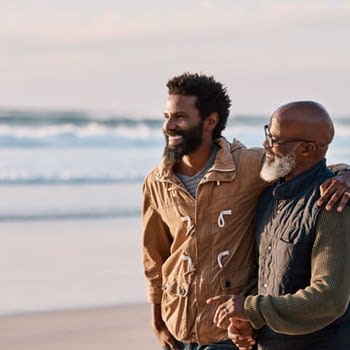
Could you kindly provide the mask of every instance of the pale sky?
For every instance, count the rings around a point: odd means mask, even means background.
[[[151,116],[162,115],[167,94],[165,85],[168,79],[185,71],[206,73],[214,76],[226,85],[233,101],[232,113],[271,114],[279,105],[293,100],[312,99],[322,103],[332,114],[350,116],[350,1],[324,0],[268,0],[264,1],[234,0],[211,1],[179,0],[175,1],[157,0],[140,1],[130,0],[0,0],[0,107],[83,109]]]

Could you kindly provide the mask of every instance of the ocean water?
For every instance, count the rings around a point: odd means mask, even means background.
[[[81,112],[0,109],[0,217],[0,261],[2,268],[0,279],[2,298],[0,302],[0,313],[7,313],[104,305],[145,301],[145,285],[142,274],[140,224],[141,186],[144,175],[159,163],[164,145],[164,137],[162,133],[162,115],[148,118]],[[263,141],[263,125],[267,123],[268,116],[231,116],[224,134],[228,139],[237,138],[248,146],[261,146]],[[336,137],[328,152],[328,163],[350,162],[350,116],[335,116]]]
[[[157,164],[162,152],[164,141],[162,131],[162,117],[149,118],[127,117],[111,115],[103,116],[85,112],[57,112],[0,110],[0,145],[1,149],[0,168],[0,185],[73,185],[71,186],[98,184],[140,183],[148,170]],[[231,116],[224,134],[228,139],[237,138],[248,146],[261,146],[263,141],[263,125],[267,123],[269,117],[262,115],[260,116]],[[330,162],[345,161],[349,159],[350,133],[350,116],[348,117],[335,117],[336,137],[330,148],[328,156]]]

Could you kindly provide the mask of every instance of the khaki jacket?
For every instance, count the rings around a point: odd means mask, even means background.
[[[262,149],[248,149],[236,140],[231,144],[222,137],[216,141],[220,147],[213,165],[203,178],[197,188],[196,199],[191,196],[173,172],[173,162],[165,160],[145,178],[143,189],[144,198],[143,209],[143,252],[145,276],[148,282],[148,302],[161,305],[162,317],[167,327],[176,339],[185,342],[195,342],[201,344],[207,344],[227,339],[227,331],[216,327],[213,322],[216,305],[207,305],[206,300],[210,297],[225,294],[240,294],[245,284],[252,264],[254,245],[254,218],[257,201],[261,191],[268,185],[259,178],[264,152]]]

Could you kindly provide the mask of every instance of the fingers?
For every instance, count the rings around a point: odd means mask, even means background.
[[[253,337],[249,336],[242,336],[234,334],[230,334],[229,336],[232,341],[239,347],[247,348],[251,348],[255,343],[255,341]]]
[[[326,210],[329,211],[336,207],[338,212],[342,212],[350,198],[350,194],[349,181],[346,177],[338,175],[337,177],[330,179],[326,180],[320,187],[320,197],[318,201],[317,200],[317,205],[320,206],[326,204]]]
[[[329,179],[325,181],[320,187],[320,190],[321,200],[325,194],[325,193],[331,184],[332,180],[333,181],[332,179]]]
[[[350,199],[350,192],[344,192],[337,207],[337,211],[341,213],[344,209],[344,208],[347,204]]]
[[[218,324],[220,323],[221,325],[222,320],[226,318],[227,316],[227,321],[228,323],[228,318],[229,312],[226,306],[226,303],[222,303],[224,304],[219,305],[216,310],[214,316],[213,322],[219,327],[222,327]]]
[[[227,328],[229,324],[229,320],[230,314],[226,308],[220,312],[219,316],[216,321],[216,323],[217,327],[225,329],[227,329]]]
[[[234,334],[239,334],[240,332],[240,324],[242,321],[233,318],[229,318],[229,323],[230,321],[228,328],[228,332]]]
[[[252,349],[255,343],[255,339],[253,337],[253,329],[250,322],[245,321],[241,321],[234,318],[230,318],[230,323],[228,329],[227,327],[229,337],[235,344],[240,350],[247,350]]]
[[[326,205],[326,210],[329,211],[333,208],[338,201],[340,197],[340,196],[339,192],[335,192],[337,193],[334,193],[328,201]]]
[[[346,203],[350,196],[344,195],[344,194],[348,188],[345,184],[341,183],[335,179],[331,179],[326,181],[325,183],[320,186],[320,192],[321,196],[317,202],[317,205],[320,206],[326,204],[326,210],[328,211],[334,208],[339,199],[342,198],[338,205],[337,210],[342,211]]]
[[[222,303],[216,308],[213,320],[217,327],[223,328],[227,328],[229,322],[229,318],[234,316],[236,318],[241,320],[248,321],[244,312],[244,302],[245,298],[243,296],[233,295],[227,295],[225,296],[219,296],[208,299],[206,303],[218,303],[223,300],[226,301]]]
[[[216,308],[214,316],[213,321],[218,327],[223,328],[227,328],[229,321],[228,322],[229,311],[227,303],[231,298],[231,296],[227,295],[219,295],[221,296],[217,296],[207,299],[207,303],[209,304],[222,303]]]
[[[230,296],[220,295],[218,296],[212,297],[206,300],[207,304],[218,303],[222,303],[226,301],[229,297]]]
[[[167,346],[171,349],[169,350],[179,350],[179,348],[174,337],[169,333],[171,332],[168,332],[168,335],[166,339]]]
[[[165,326],[162,329],[158,330],[154,330],[155,332],[155,334],[163,348],[169,350],[179,350],[177,343],[175,339]]]
[[[248,321],[242,321],[235,319],[231,319],[230,317],[230,324],[228,328],[228,332],[230,332],[234,334],[238,334],[242,336],[253,336],[254,332],[254,330],[250,322]]]
[[[337,186],[337,181],[333,179],[330,179],[326,181],[320,186],[320,197],[317,203],[320,207],[321,206],[327,203],[326,210],[331,210],[336,200],[336,196],[335,198],[334,195],[338,196],[337,191],[338,191]]]
[[[254,347],[255,342],[254,338],[250,336],[242,336],[238,334],[235,334],[229,333],[229,337],[235,344],[239,349],[252,349],[253,345]]]
[[[166,346],[162,346],[163,350],[178,350],[180,349],[176,346],[170,345],[164,345]]]
[[[166,344],[162,347],[165,349],[170,350],[179,350],[179,349],[175,341],[173,341],[175,340],[170,338],[166,340]]]
[[[337,207],[337,211],[340,212],[344,209],[344,207],[349,199],[350,197],[350,193],[348,196],[348,192],[344,192],[340,190],[339,190],[336,192],[329,198],[325,208],[328,211],[332,210],[336,205],[337,202],[338,204],[339,199],[342,198]]]

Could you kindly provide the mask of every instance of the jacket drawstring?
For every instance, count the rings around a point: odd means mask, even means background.
[[[218,219],[218,226],[221,228],[225,226],[224,214],[225,215],[232,215],[232,211],[230,208],[229,210],[225,210],[220,212]]]
[[[192,228],[193,227],[190,216],[184,216],[186,217],[181,217],[182,222],[187,222],[187,228],[186,235],[188,235]]]
[[[184,254],[182,256],[182,260],[187,261],[187,272],[190,271],[191,271],[192,267],[192,259],[191,257]]]
[[[229,250],[225,250],[227,251],[223,251],[218,254],[217,259],[218,264],[221,270],[223,268],[223,264],[222,261],[223,257],[227,256],[228,254],[229,256]]]

